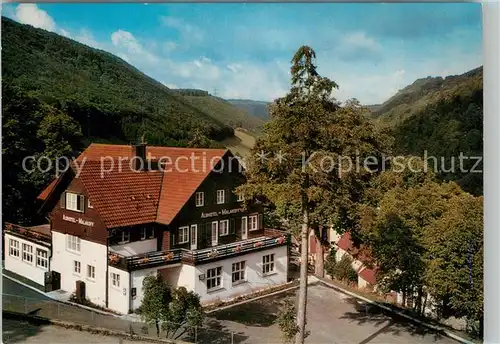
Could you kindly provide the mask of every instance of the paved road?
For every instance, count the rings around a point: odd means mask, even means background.
[[[37,344],[57,343],[88,344],[144,344],[149,342],[124,340],[116,337],[91,334],[87,332],[66,329],[54,326],[37,326],[27,323],[4,319],[2,326],[3,338],[3,343],[9,344],[14,343]]]
[[[454,340],[440,336],[423,327],[399,320],[394,319],[375,311],[368,313],[364,312],[354,300],[325,286],[315,285],[308,288],[307,329],[311,333],[306,339],[306,344],[428,344],[458,344]],[[280,343],[280,332],[276,322],[277,311],[281,300],[288,296],[297,301],[296,290],[286,296],[282,294],[227,309],[214,314],[212,326],[217,329],[235,333],[235,343],[248,344]]]
[[[5,294],[15,295],[20,297],[24,297],[44,301],[50,300],[51,299],[42,294],[31,289],[25,287],[19,284],[4,276],[2,276],[2,293]]]

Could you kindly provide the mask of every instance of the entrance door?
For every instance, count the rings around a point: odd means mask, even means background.
[[[197,248],[197,225],[195,224],[196,225],[191,225],[190,230],[190,242],[191,250],[196,250]]]
[[[248,237],[248,226],[247,217],[242,217],[241,220],[241,230],[242,240],[246,240]]]
[[[212,223],[212,229],[211,238],[212,246],[217,246],[218,244],[218,223],[219,222],[215,221],[213,222]]]

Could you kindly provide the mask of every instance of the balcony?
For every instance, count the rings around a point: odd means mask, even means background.
[[[151,252],[128,257],[123,256],[116,253],[110,253],[108,261],[111,266],[127,270],[134,270],[170,264],[183,263],[191,265],[196,265],[240,255],[251,252],[255,252],[273,247],[286,246],[290,240],[290,235],[279,230],[266,229],[263,236],[258,237],[225,245],[221,245],[204,249],[197,250],[177,249],[172,250]]]
[[[47,247],[51,247],[52,238],[51,237],[50,225],[48,224],[36,226],[29,227],[25,227],[18,225],[6,222],[4,228],[4,233],[8,233],[12,235]]]

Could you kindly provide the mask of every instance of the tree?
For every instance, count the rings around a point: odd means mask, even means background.
[[[203,321],[203,311],[200,302],[200,297],[192,291],[188,291],[183,286],[172,290],[172,299],[169,305],[162,327],[167,332],[166,337],[176,339],[183,335],[186,331],[190,334],[194,333],[195,328],[201,326]]]
[[[470,330],[481,336],[483,327],[483,305],[484,301],[483,282],[483,197],[474,197],[468,194],[462,194],[451,199],[446,210],[439,219],[427,226],[423,240],[427,253],[426,260],[427,264],[424,276],[424,281],[428,291],[437,302],[440,315],[452,315],[456,317],[465,316]]]
[[[277,323],[281,331],[282,336],[282,340],[284,344],[289,344],[293,343],[293,341],[299,330],[296,321],[296,309],[295,305],[292,300],[286,298],[278,311]]]
[[[278,209],[284,209],[284,204],[293,204],[295,211],[290,214],[289,224],[300,224],[301,257],[300,286],[297,318],[298,332],[296,338],[296,344],[303,344],[305,332],[307,297],[307,271],[309,231],[312,225],[326,225],[339,222],[345,225],[349,223],[349,210],[361,196],[364,184],[369,172],[347,171],[338,162],[343,157],[349,157],[351,161],[356,161],[357,154],[363,159],[367,156],[379,157],[386,148],[386,137],[364,118],[358,101],[347,102],[343,107],[333,98],[332,93],[338,87],[335,82],[318,74],[314,65],[315,53],[310,47],[302,46],[293,57],[291,71],[291,88],[288,94],[278,99],[269,107],[271,119],[264,127],[262,136],[258,139],[252,151],[252,157],[257,155],[261,158],[256,161],[249,161],[247,165],[247,183],[238,189],[246,195],[272,203]]]
[[[191,148],[211,148],[212,146],[211,140],[198,128],[194,130],[194,133],[193,138],[189,141],[187,146]]]
[[[342,281],[357,282],[357,275],[356,271],[352,267],[353,260],[348,254],[344,254],[340,260],[340,261],[335,264],[332,270],[333,276],[339,280]]]
[[[331,247],[327,258],[325,264],[325,269],[328,274],[329,275],[333,277],[334,277],[334,270],[337,262],[336,259],[336,255],[337,251],[336,251],[335,247]]]
[[[424,282],[423,277],[426,270],[426,247],[422,239],[428,226],[441,216],[447,210],[447,203],[463,191],[453,182],[441,184],[431,181],[426,181],[419,185],[409,188],[397,187],[386,192],[376,208],[372,209],[373,221],[364,221],[365,231],[364,241],[370,246],[372,254],[378,265],[381,287],[388,291],[394,290],[403,294],[403,304],[405,304],[407,295],[413,296],[415,292],[417,296],[414,307],[417,311],[422,312],[421,302],[424,292]]]
[[[155,276],[147,276],[143,281],[143,288],[144,294],[141,306],[140,307],[140,313],[143,321],[150,325],[155,325],[158,338],[160,335],[160,323],[169,316],[169,304],[172,300],[171,291],[160,273]]]

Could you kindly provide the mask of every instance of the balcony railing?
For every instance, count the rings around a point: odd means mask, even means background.
[[[238,242],[197,250],[177,249],[165,251],[158,251],[127,257],[114,253],[109,253],[109,261],[110,265],[126,269],[128,270],[183,262],[192,265],[230,257],[254,251],[275,247],[287,245],[291,236],[280,231],[271,231],[265,230],[267,235]]]
[[[46,246],[51,246],[51,235],[30,229],[29,227],[25,227],[18,225],[6,222],[4,228],[4,233],[9,233],[15,236]]]

